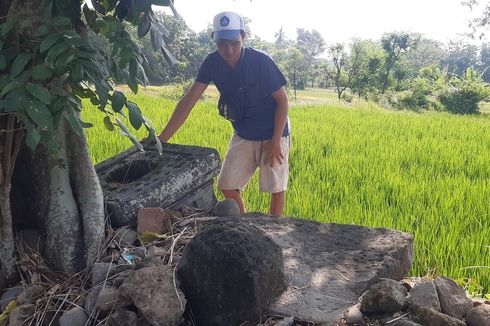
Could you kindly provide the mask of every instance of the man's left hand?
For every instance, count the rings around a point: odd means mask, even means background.
[[[282,152],[281,145],[281,141],[280,139],[278,140],[271,140],[265,143],[264,146],[264,151],[266,155],[266,163],[269,162],[271,167],[275,167],[274,166],[276,162],[280,165],[281,165],[284,159],[284,155]]]

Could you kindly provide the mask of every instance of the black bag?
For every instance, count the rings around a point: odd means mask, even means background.
[[[244,69],[244,80],[240,82],[235,82],[233,78],[240,78],[241,74],[240,72],[237,72],[230,81],[230,85],[243,85],[237,89],[228,90],[224,90],[220,97],[218,102],[218,106],[219,114],[225,118],[233,123],[237,123],[243,118],[246,106],[247,88],[246,90],[248,72],[247,67],[246,61],[241,67],[241,69]],[[244,61],[245,52],[245,48],[242,53],[242,58]]]
[[[246,100],[246,88],[242,87],[233,95],[230,93],[225,93],[221,94],[218,103],[219,114],[231,122],[236,123],[242,119],[245,110]]]

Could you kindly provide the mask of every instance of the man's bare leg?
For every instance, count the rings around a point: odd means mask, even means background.
[[[240,214],[245,214],[246,212],[245,206],[239,190],[237,189],[233,190],[221,190],[225,198],[234,199],[238,205],[240,212]]]
[[[275,216],[280,216],[282,215],[285,203],[285,192],[283,191],[284,192],[272,193],[271,196],[271,201],[269,214]]]

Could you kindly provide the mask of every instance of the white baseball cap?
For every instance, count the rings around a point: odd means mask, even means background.
[[[221,12],[214,17],[213,22],[214,31],[213,38],[216,42],[221,39],[228,40],[237,40],[239,37],[241,31],[244,30],[244,24],[243,20],[241,16],[233,12]]]

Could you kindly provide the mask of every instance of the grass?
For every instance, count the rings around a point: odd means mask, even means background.
[[[418,113],[383,110],[365,103],[350,105],[339,104],[331,94],[323,95],[318,89],[298,93],[298,104],[292,106],[290,113],[292,128],[292,145],[290,157],[290,180],[285,215],[327,222],[345,223],[396,229],[414,234],[415,260],[411,273],[415,275],[446,275],[469,285],[473,293],[489,293],[490,287],[490,163],[490,115],[458,116],[442,113]],[[217,115],[215,90],[211,90],[195,109],[187,122],[173,138],[171,142],[216,148],[223,158],[232,130],[228,123]],[[84,118],[96,124],[87,133],[94,162],[99,162],[131,146],[130,142],[116,133],[103,130],[102,117],[91,110],[85,110]],[[139,104],[158,130],[162,128],[172,112],[175,102],[166,100],[154,88],[150,94],[129,97]],[[258,180],[255,176],[243,196],[250,211],[268,211],[269,196],[258,192]],[[144,132],[136,132],[139,138],[144,137]]]

